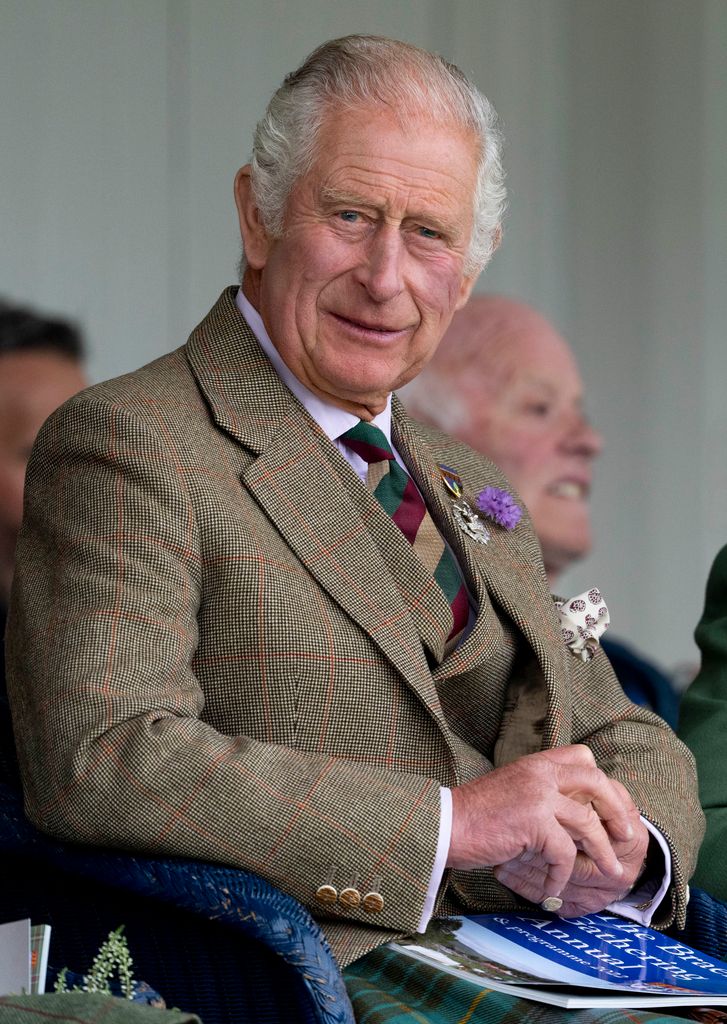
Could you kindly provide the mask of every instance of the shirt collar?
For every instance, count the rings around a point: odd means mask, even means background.
[[[282,358],[269,336],[259,313],[239,288],[236,298],[237,306],[263,351],[270,361],[281,380],[285,384],[329,438],[333,440],[360,421],[355,415],[329,403],[309,390],[292,372]],[[391,397],[389,394],[385,409],[375,417],[371,422],[382,431],[391,445]]]

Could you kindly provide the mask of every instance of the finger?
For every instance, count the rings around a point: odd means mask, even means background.
[[[591,859],[597,868],[607,879],[620,880],[623,875],[623,868],[611,844],[609,836],[593,806],[581,804],[567,797],[561,796],[557,798],[554,810],[556,819],[567,832],[578,848]]]
[[[535,861],[523,862],[522,856],[495,867],[492,872],[500,883],[529,901],[539,904],[550,895],[556,895],[549,888],[548,866],[539,858]],[[603,909],[609,903],[618,898],[620,891],[615,888],[604,888],[592,862],[581,854],[580,858],[589,864],[592,877],[587,881],[575,882],[573,874],[565,886],[557,894],[563,901],[563,907],[557,912],[562,916],[577,916],[573,914],[574,908],[580,908],[581,913]]]
[[[577,853],[576,847],[568,833],[554,821],[551,821],[541,840],[539,847],[526,850],[514,858],[497,866],[493,869],[496,875],[503,883],[527,899],[539,902],[548,896],[557,896],[570,880]]]
[[[597,766],[592,750],[584,744],[573,744],[544,751],[539,755],[557,765],[566,768],[594,769],[594,775],[579,775],[567,773],[563,780],[569,788],[561,790],[567,795],[577,799],[582,796],[591,800],[598,800],[599,805],[596,809],[604,821],[608,822],[609,830],[613,829],[616,838],[624,840],[631,838],[633,825],[633,813],[638,817],[638,812],[628,791],[618,780],[609,778]],[[572,788],[580,785],[582,789]]]
[[[597,913],[601,911],[619,897],[609,890],[594,888],[584,888],[562,893],[563,903],[557,912],[558,916],[565,918],[577,917],[586,914]]]
[[[567,884],[558,895],[563,901],[562,906],[555,912],[561,917],[574,917],[589,913],[597,913],[623,896],[623,887],[603,885],[601,876],[596,874],[594,866],[582,853],[578,858],[590,866],[590,876],[577,882],[575,871]],[[521,858],[516,858],[506,863],[498,866],[494,869],[494,875],[500,883],[532,903],[539,904],[549,895],[554,895],[547,891],[547,875],[544,865],[535,863],[523,864]]]
[[[546,894],[555,895],[555,893],[547,893],[548,885],[548,876],[546,871],[541,868],[536,871],[533,867],[529,870],[517,861],[511,861],[493,869],[494,876],[501,884],[530,902],[539,903],[546,898]]]
[[[625,817],[630,827],[629,831],[623,828],[623,818],[619,817],[615,818],[601,815],[602,820],[612,838],[617,841],[626,842],[633,838],[640,823],[640,813],[626,787],[619,781],[615,779],[610,779],[611,786],[621,803]]]
[[[572,895],[578,893],[574,898],[578,900],[582,899],[584,890],[601,891],[608,894],[608,901],[618,898],[628,889],[628,876],[626,872],[620,879],[610,880],[604,877],[593,862],[584,854],[579,852],[574,863],[574,868],[567,889],[567,894]]]
[[[624,787],[609,778],[598,768],[588,768],[565,765],[559,765],[556,769],[559,790],[564,795],[582,804],[585,796],[601,820],[607,823],[609,833],[621,841],[627,841],[634,836],[634,816],[635,806]]]
[[[591,887],[600,885],[603,881],[603,877],[591,858],[579,850],[575,859],[573,869],[569,883],[570,887],[574,886]]]

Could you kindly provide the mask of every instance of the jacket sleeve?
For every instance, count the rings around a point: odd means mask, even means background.
[[[571,657],[573,678],[573,742],[586,743],[591,749],[600,768],[609,776],[617,779],[626,787],[643,816],[659,829],[669,845],[672,858],[672,883],[670,893],[661,903],[652,922],[654,927],[666,927],[676,920],[678,926],[683,927],[688,897],[687,883],[693,872],[700,841],[704,830],[704,818],[699,804],[694,758],[665,722],[648,709],[632,704],[624,694],[603,651],[599,650],[590,662],[584,663],[575,657]]]
[[[362,892],[375,887],[384,897],[384,908],[376,914],[337,903],[325,912],[335,918],[402,931],[414,931],[421,915],[436,851],[440,811],[439,782],[423,773],[391,770],[385,762],[364,764],[330,748],[321,752],[212,728],[195,668],[199,622],[208,612],[204,578],[214,587],[213,556],[200,547],[201,517],[208,515],[162,429],[126,408],[85,394],[62,408],[44,427],[29,466],[26,507],[9,618],[8,674],[28,815],[39,828],[64,839],[223,862],[257,872],[319,912],[315,891],[330,877],[339,890],[355,880]],[[239,560],[253,608],[260,585],[260,566],[253,558]],[[248,693],[221,689],[215,701],[255,699]],[[262,708],[259,716],[287,712]]]

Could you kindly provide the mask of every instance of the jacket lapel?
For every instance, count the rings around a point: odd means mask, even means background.
[[[420,696],[429,710],[442,723],[442,711],[420,639],[408,609],[376,542],[376,531],[397,530],[342,456],[280,380],[238,311],[234,300],[236,289],[228,289],[188,341],[188,357],[217,426],[246,446],[257,456],[244,471],[241,481],[267,515],[273,528],[277,530],[319,584],[371,638]],[[387,543],[402,543],[406,557],[412,557],[404,536],[381,537]]]
[[[187,343],[188,359],[216,424],[257,456],[244,472],[242,481],[303,564],[325,590],[370,637],[441,722],[442,713],[435,685],[411,613],[381,553],[387,544],[408,543],[386,532],[395,529],[341,456],[277,376],[237,309],[234,287],[227,290]],[[421,491],[435,521],[459,561],[482,611],[493,601],[505,612],[530,645],[545,681],[550,712],[543,745],[555,745],[568,730],[561,693],[568,675],[565,651],[544,578],[520,545],[517,528],[511,532],[492,526],[489,544],[476,544],[457,527],[437,464],[438,454],[422,441],[420,432],[394,396],[394,441]],[[463,645],[447,659],[447,670],[464,671],[482,656],[487,627],[485,616],[481,614],[473,631]],[[407,549],[401,549],[402,557],[412,557]],[[474,493],[465,497],[474,506]]]
[[[395,397],[395,444],[407,463],[441,532],[453,549],[480,609],[476,625],[464,643],[448,657],[434,677],[468,671],[487,649],[488,611],[491,601],[504,611],[530,647],[538,666],[537,673],[545,683],[546,697],[544,706],[547,710],[543,746],[556,746],[562,736],[569,735],[570,725],[564,710],[570,705],[563,698],[565,682],[569,677],[566,651],[545,576],[521,546],[518,528],[509,531],[488,522],[490,540],[486,545],[475,542],[458,527],[452,511],[453,502],[442,481],[437,462],[437,453],[421,442],[419,430]],[[468,481],[464,479],[465,499],[476,509],[476,494],[467,490]],[[522,666],[532,690],[533,662]],[[501,479],[493,477],[492,483],[499,484]],[[491,482],[483,480],[478,486]]]

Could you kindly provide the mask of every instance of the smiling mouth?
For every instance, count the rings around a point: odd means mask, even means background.
[[[393,327],[389,325],[372,323],[360,320],[337,313],[329,314],[340,324],[361,334],[373,337],[386,338],[391,338],[403,334],[407,329],[407,327]]]
[[[586,483],[573,480],[562,480],[554,483],[547,488],[547,492],[554,497],[570,500],[579,500],[584,501],[588,499],[590,492],[590,485]]]

